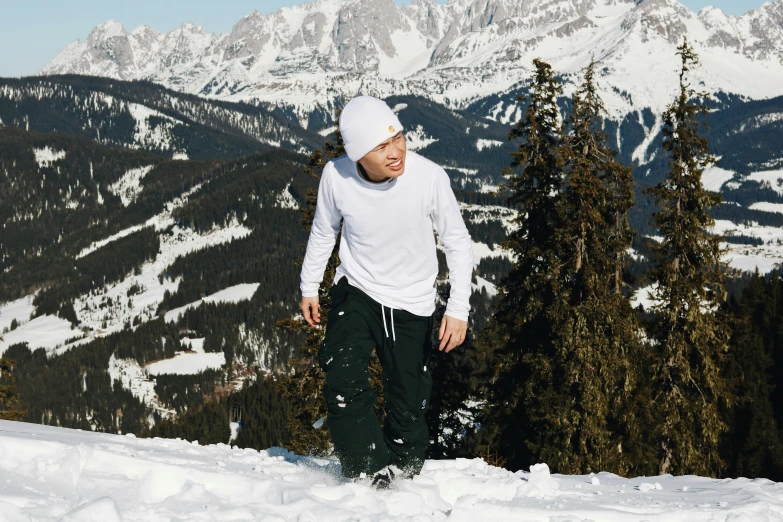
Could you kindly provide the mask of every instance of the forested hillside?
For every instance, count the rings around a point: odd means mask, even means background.
[[[296,304],[297,274],[290,269],[306,240],[299,223],[297,198],[314,183],[302,173],[302,157],[292,152],[272,151],[225,162],[165,159],[146,152],[107,148],[85,139],[53,134],[36,134],[9,127],[0,130],[4,230],[2,287],[3,300],[12,303],[2,309],[2,350],[16,361],[15,374],[31,421],[135,433],[158,420],[192,409],[223,386],[229,392],[257,373],[285,373],[294,339],[273,327]],[[185,372],[145,377],[141,367],[176,355],[195,358],[195,367]],[[199,360],[217,353],[222,364],[201,364]],[[207,297],[229,288],[235,293],[210,301]],[[171,317],[166,311],[189,304]]]
[[[102,144],[149,150],[171,158],[175,156],[196,159],[227,159],[266,150],[287,149],[306,153],[320,144],[316,134],[293,123],[278,109],[206,99],[173,91],[145,81],[126,82],[96,77],[67,75],[61,76],[14,79],[0,79],[0,125],[12,125],[34,132],[52,132],[90,138]]]

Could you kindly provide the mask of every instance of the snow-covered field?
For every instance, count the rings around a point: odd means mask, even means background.
[[[122,203],[126,207],[136,200],[142,189],[141,182],[146,175],[151,171],[154,165],[141,167],[128,170],[120,179],[108,187],[109,191],[121,198]]]
[[[155,410],[164,417],[171,417],[177,413],[169,408],[159,398],[155,389],[156,381],[153,377],[164,374],[194,375],[209,369],[219,369],[226,363],[225,356],[222,352],[218,353],[208,353],[203,350],[204,338],[196,339],[184,338],[180,341],[188,347],[189,351],[178,351],[173,357],[152,362],[142,367],[135,359],[118,359],[113,353],[109,361],[108,372],[112,382],[118,380],[124,389],[129,391],[139,400]]]
[[[715,233],[723,235],[742,235],[760,239],[765,243],[757,246],[725,243],[721,245],[728,250],[724,258],[731,267],[742,271],[753,272],[757,268],[761,274],[766,274],[783,264],[783,228],[778,227],[737,224],[727,220],[716,220],[713,229]]]
[[[204,298],[167,312],[164,319],[168,322],[174,322],[178,320],[184,312],[190,309],[199,307],[203,302],[214,303],[234,303],[245,300],[250,300],[255,293],[260,283],[244,283],[221,290]]]
[[[9,347],[15,344],[26,342],[31,350],[44,347],[48,351],[75,337],[82,337],[83,333],[77,329],[72,329],[71,323],[59,317],[50,315],[42,315],[5,334],[0,337],[0,356]]]
[[[472,245],[473,251],[474,267],[477,267],[482,259],[487,258],[502,257],[506,257],[513,261],[513,253],[503,249],[497,244],[494,249],[490,248],[486,243],[478,242],[474,241]]]
[[[496,140],[478,139],[476,143],[476,149],[481,152],[484,148],[488,148],[497,147],[503,145],[503,142]],[[509,107],[514,107],[513,105],[509,105]]]
[[[755,172],[748,175],[746,179],[751,181],[755,181],[763,185],[768,187],[776,192],[780,195],[783,195],[783,170],[773,170],[771,171],[767,171]]]
[[[706,190],[716,192],[720,191],[724,184],[732,180],[736,174],[735,172],[714,166],[711,166],[704,170],[702,177],[702,182]]]
[[[197,374],[207,369],[220,369],[226,362],[224,353],[206,353],[203,347],[205,340],[204,338],[196,339],[183,338],[181,342],[187,345],[190,351],[188,352],[176,352],[175,356],[169,359],[160,360],[146,365],[145,368],[149,375],[172,374]]]
[[[496,296],[498,292],[495,284],[480,276],[476,276],[477,283],[471,283],[472,289],[478,291],[480,291],[485,288],[489,296]]]
[[[545,465],[535,466],[532,472],[513,473],[488,465],[479,459],[427,461],[420,476],[395,483],[390,490],[376,491],[365,483],[352,483],[341,478],[336,460],[301,457],[278,447],[263,451],[236,449],[223,444],[202,446],[177,439],[142,439],[0,420],[0,522],[61,521],[247,521],[252,520],[314,522],[344,521],[449,522],[503,521],[580,522],[772,522],[783,521],[783,485],[763,479],[718,480],[693,476],[625,479],[605,472],[594,476],[551,475]]]
[[[0,333],[6,328],[10,328],[14,318],[18,325],[28,322],[35,309],[33,302],[35,295],[32,294],[22,298],[0,305]]]
[[[173,227],[169,233],[160,235],[160,251],[154,261],[142,264],[139,275],[134,274],[119,282],[98,291],[85,294],[75,301],[74,306],[81,324],[89,326],[94,331],[104,333],[121,330],[126,322],[138,316],[145,321],[156,317],[157,307],[164,297],[165,291],[176,292],[179,282],[166,279],[159,280],[160,274],[179,257],[206,248],[244,237],[251,233],[250,229],[237,222],[232,222],[227,228],[219,228],[200,234],[189,228]],[[131,292],[136,288],[136,293]]]
[[[155,390],[155,381],[151,380],[147,372],[138,363],[135,359],[117,359],[113,353],[109,359],[108,372],[112,383],[118,379],[124,389],[130,391],[132,395],[148,406],[154,409],[164,417],[170,417],[176,414],[175,410],[168,409],[160,399]]]
[[[438,140],[426,134],[426,133],[422,125],[418,125],[415,129],[406,131],[405,134],[407,151],[408,150],[418,151],[425,148]]]
[[[768,212],[783,213],[783,204],[779,203],[760,202],[751,204],[748,208],[752,210],[758,210]]]
[[[471,204],[460,202],[460,208],[463,214],[463,218],[474,224],[490,222],[490,221],[499,220],[507,234],[510,234],[519,227],[512,221],[516,218],[517,213],[514,209],[497,205],[487,205]]]

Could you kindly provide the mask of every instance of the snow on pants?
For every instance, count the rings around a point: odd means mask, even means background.
[[[432,379],[427,365],[432,347],[433,316],[419,316],[401,309],[391,309],[382,305],[342,277],[331,289],[331,304],[325,336],[318,353],[318,361],[326,376],[324,387],[328,424],[334,449],[342,465],[342,474],[351,479],[365,472],[368,476],[392,463],[410,475],[420,473],[429,441],[429,433],[425,418],[432,387]],[[370,387],[368,367],[372,350],[376,350],[383,369],[383,388],[386,419],[382,428],[374,410],[377,397]]]

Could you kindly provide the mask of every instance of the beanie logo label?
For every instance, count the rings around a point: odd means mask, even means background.
[[[394,128],[393,126],[389,126],[388,128],[389,132],[394,132]]]

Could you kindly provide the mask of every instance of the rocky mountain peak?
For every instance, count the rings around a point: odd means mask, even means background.
[[[98,42],[105,41],[112,38],[119,37],[125,37],[129,36],[122,24],[112,19],[96,26],[91,32],[88,37],[88,41]]]
[[[206,32],[203,27],[197,26],[191,22],[186,22],[181,25],[178,29],[179,31],[184,32],[196,34],[205,34]]]
[[[415,93],[460,104],[492,92],[500,92],[519,82],[535,56],[545,59],[567,74],[581,69],[594,54],[617,86],[629,81],[626,92],[659,80],[657,75],[672,68],[667,61],[686,34],[701,55],[712,56],[713,70],[703,72],[713,87],[751,96],[783,90],[772,86],[783,84],[783,0],[769,3],[740,17],[731,17],[716,9],[703,9],[698,16],[675,0],[450,0],[445,5],[432,0],[415,0],[400,9],[393,0],[315,0],[265,14],[255,11],[240,19],[228,34],[213,35],[190,23],[162,36],[148,27],[128,34],[116,20],[96,26],[86,42],[69,44],[41,73],[81,73],[129,79],[145,78],[173,88],[214,96],[230,96],[311,106],[317,99],[356,94],[358,88],[370,93],[402,94]],[[644,103],[658,107],[661,95],[642,87]],[[616,103],[628,110],[630,96],[618,96]],[[754,71],[764,71],[764,80],[750,81]],[[733,74],[719,69],[728,60],[732,62]],[[735,71],[748,69],[746,79]],[[358,87],[353,74],[363,75]],[[645,60],[645,67],[638,69],[639,59]]]
[[[665,39],[671,44],[676,45],[682,42],[682,38],[688,31],[686,21],[694,18],[694,13],[675,0],[641,0],[633,9],[626,20],[628,27],[637,22],[645,33],[643,38],[648,39],[656,35]]]
[[[154,29],[147,25],[140,25],[131,32],[131,35],[136,38],[147,38],[153,36],[160,36],[161,34],[160,32]]]

